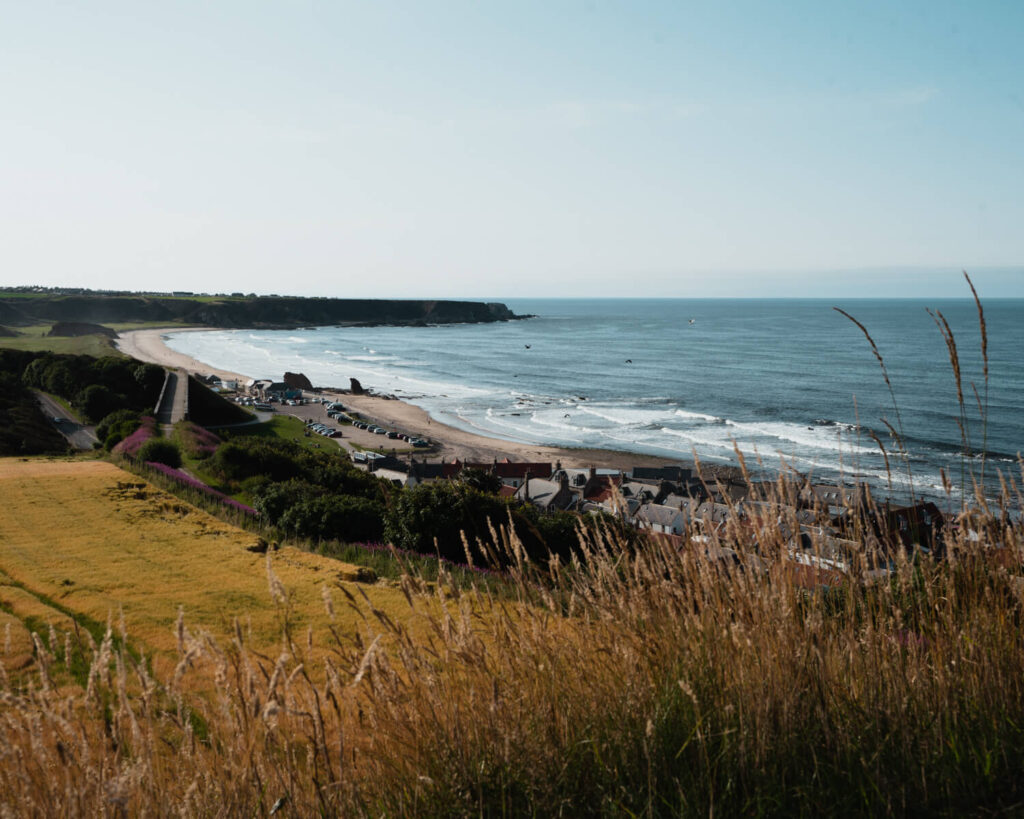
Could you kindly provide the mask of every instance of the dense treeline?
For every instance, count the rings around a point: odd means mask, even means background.
[[[543,513],[531,506],[503,500],[494,492],[496,484],[470,472],[464,480],[438,482],[402,489],[355,468],[338,454],[304,448],[294,442],[243,435],[224,443],[204,463],[204,469],[229,491],[251,493],[253,505],[269,524],[288,536],[314,540],[334,540],[346,542],[389,542],[400,548],[461,563],[467,559],[467,543],[470,557],[477,564],[493,564],[496,555],[508,553],[496,532],[510,526],[531,558],[543,562],[551,552],[567,559],[578,547],[578,527],[610,529],[627,539],[636,535],[609,516],[582,516],[565,512]]]
[[[118,357],[95,358],[83,355],[67,355],[48,353],[22,353],[26,358],[21,363],[21,380],[27,386],[55,394],[66,400],[88,420],[97,422],[116,410],[127,409],[143,412],[152,410],[159,396],[164,379],[164,369],[158,366]]]
[[[99,358],[15,350],[0,350],[0,454],[37,454],[65,452],[68,444],[43,414],[30,390],[34,388],[59,396],[67,401],[88,420],[98,421],[118,409],[142,410],[150,408],[156,400],[163,381],[163,368],[117,357]]]
[[[0,369],[0,455],[31,455],[64,453],[68,447],[67,443],[42,413],[34,395],[26,388],[14,374]]]
[[[222,444],[204,463],[204,469],[230,491],[247,491],[252,495],[253,505],[269,523],[290,536],[314,540],[379,541],[383,536],[383,522],[388,485],[355,468],[338,454],[309,449],[290,441],[252,436],[239,436]]]

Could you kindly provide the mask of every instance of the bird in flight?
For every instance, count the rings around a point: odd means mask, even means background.
[[[627,359],[626,358],[625,363],[630,364],[632,363],[632,359]]]
[[[530,344],[526,344],[524,345],[525,349],[531,349],[531,345]]]
[[[695,320],[694,318],[690,318],[688,322],[691,325],[695,324]]]

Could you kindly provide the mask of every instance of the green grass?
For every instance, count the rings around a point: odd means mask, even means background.
[[[198,327],[203,326],[200,325],[182,322],[164,321],[149,321],[147,322],[105,322],[102,324],[118,332],[126,332],[135,330],[168,328],[172,329]]]
[[[312,433],[309,437],[305,436],[306,429],[303,421],[295,416],[287,415],[275,415],[268,421],[261,424],[243,427],[232,434],[236,436],[269,437],[293,441],[309,449],[320,449],[330,452],[332,447],[336,447],[339,455],[345,455],[344,450],[332,443],[328,447],[324,444],[334,441]]]
[[[29,326],[13,326],[9,328],[20,334],[15,337],[0,337],[0,348],[38,352],[51,352],[61,354],[82,354],[96,357],[109,356],[123,356],[111,340],[98,335],[91,335],[72,337],[47,337],[52,326],[51,322]],[[183,329],[200,326],[188,323],[158,322],[119,322],[102,324],[119,333],[135,330],[164,328],[175,329]]]
[[[50,337],[46,336],[53,324],[43,324],[24,327],[13,328],[21,335],[12,338],[0,337],[0,348],[38,352],[51,352],[61,354],[82,354],[96,357],[111,356],[122,356],[109,339],[99,335],[92,335],[73,337]]]

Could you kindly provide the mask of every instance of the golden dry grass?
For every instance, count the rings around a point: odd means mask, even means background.
[[[88,669],[79,691],[63,685],[62,651],[42,633],[20,682],[0,688],[0,815],[265,815],[277,800],[285,800],[291,815],[598,815],[617,816],[1020,815],[1024,810],[1024,653],[1024,599],[1020,596],[1022,537],[1019,527],[981,525],[982,541],[950,528],[944,536],[944,561],[894,554],[887,579],[809,591],[793,578],[782,536],[753,545],[737,524],[726,531],[739,563],[655,539],[636,549],[605,532],[581,536],[579,560],[564,566],[537,567],[525,560],[522,544],[506,531],[511,580],[503,595],[405,576],[401,593],[368,586],[359,620],[340,611],[335,631],[324,634],[320,579],[341,565],[284,549],[273,566],[291,601],[298,640],[279,650],[263,559],[244,551],[249,537],[106,465],[33,464],[19,469],[0,462],[0,493],[16,485],[16,514],[31,516],[54,497],[62,515],[99,514],[112,533],[105,544],[76,531],[59,538],[61,557],[40,554],[37,567],[17,560],[18,581],[59,595],[66,561],[75,559],[90,584],[109,576],[134,644],[148,608],[161,613],[160,628],[141,642],[171,644],[178,603],[189,613],[172,671],[140,662],[108,636],[84,653]],[[249,593],[255,601],[251,634],[219,628],[217,597]],[[102,616],[111,605],[94,590],[74,588],[63,599]],[[0,569],[19,553],[10,534],[21,529],[0,511]],[[158,589],[170,576],[183,587],[189,574],[210,579],[201,589]],[[108,554],[117,548],[131,557],[118,564]],[[306,622],[317,636],[302,640]]]
[[[269,592],[265,555],[247,551],[256,538],[105,462],[0,459],[0,568],[18,588],[4,593],[19,601],[15,611],[55,625],[61,614],[38,601],[37,595],[97,621],[120,623],[121,611],[134,645],[166,655],[176,650],[175,623],[181,608],[192,631],[209,631],[216,639],[233,633],[233,621],[238,617],[252,646],[267,651],[280,641],[282,613]],[[272,554],[273,570],[288,593],[290,621],[296,633],[302,635],[311,627],[319,644],[328,624],[322,594],[322,588],[342,585],[357,596],[356,585],[343,579],[353,575],[354,567],[287,547]],[[408,605],[400,591],[382,586],[362,587],[377,609],[408,618]],[[340,605],[335,627],[346,633],[355,629],[359,617]]]

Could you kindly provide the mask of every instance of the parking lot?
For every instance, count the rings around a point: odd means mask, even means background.
[[[276,403],[272,405],[276,413],[292,415],[306,423],[311,435],[321,435],[328,440],[332,440],[348,452],[357,452],[361,449],[373,449],[388,452],[407,452],[411,450],[427,450],[429,445],[424,440],[411,435],[404,437],[401,430],[381,427],[366,420],[355,418],[355,413],[350,415],[346,412],[342,419],[331,417],[329,408],[332,404],[331,399],[325,399],[326,403],[321,403],[318,397],[310,397],[308,403],[293,405]],[[344,417],[352,418],[355,423],[346,423]],[[423,443],[414,445],[417,440]]]

